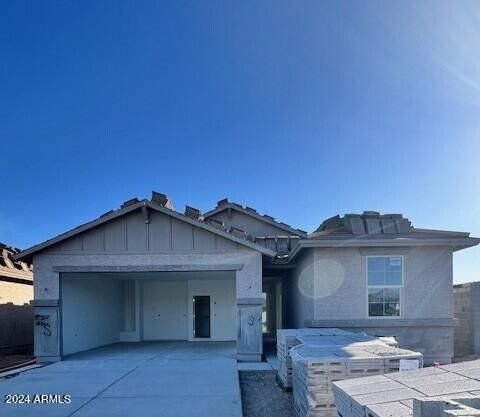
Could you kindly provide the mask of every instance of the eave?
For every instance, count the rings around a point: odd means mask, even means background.
[[[397,238],[365,238],[359,237],[347,239],[343,238],[307,239],[301,239],[290,253],[288,262],[291,262],[303,248],[332,248],[355,247],[424,247],[428,246],[447,247],[451,247],[455,251],[475,246],[480,244],[480,238],[467,237],[426,238],[409,238],[405,237]]]
[[[49,247],[115,219],[136,210],[141,209],[147,224],[150,220],[146,214],[146,208],[165,214],[188,224],[205,230],[241,245],[257,251],[266,256],[273,258],[276,256],[276,252],[255,243],[214,227],[202,221],[192,219],[165,207],[159,205],[148,200],[142,200],[138,202],[108,213],[98,218],[41,243],[33,246],[15,255],[13,259],[18,261],[29,259],[35,254]]]

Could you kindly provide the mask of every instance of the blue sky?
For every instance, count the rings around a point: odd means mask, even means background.
[[[478,2],[422,1],[172,1],[2,2],[0,16],[0,128],[3,187],[0,196],[0,240],[24,248],[95,217],[134,196],[148,197],[152,188],[170,195],[178,211],[188,204],[205,211],[225,196],[311,232],[324,218],[340,213],[374,210],[405,213],[416,226],[468,231],[480,237],[480,6]],[[455,255],[454,277],[456,282],[480,280],[480,248],[473,248]]]

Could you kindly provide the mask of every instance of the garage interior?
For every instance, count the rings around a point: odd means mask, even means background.
[[[170,271],[166,272],[138,272],[60,273],[62,332],[61,349],[64,356],[106,345],[122,342],[163,341],[235,341],[237,337],[237,309],[234,271]]]

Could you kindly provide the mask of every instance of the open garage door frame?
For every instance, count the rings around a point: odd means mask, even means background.
[[[214,341],[233,341],[237,340],[238,318],[236,296],[235,271],[163,271],[165,272],[79,273],[60,273],[61,290],[61,335],[61,356],[67,355],[119,342],[159,341],[163,340]],[[194,316],[193,297],[207,296],[211,299],[210,314],[210,338],[194,337]]]

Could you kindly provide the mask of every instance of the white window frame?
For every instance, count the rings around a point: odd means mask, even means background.
[[[405,255],[389,254],[387,255],[369,255],[365,257],[365,265],[366,287],[366,317],[369,319],[399,319],[403,318],[404,314],[403,291],[404,284],[405,266]],[[368,267],[368,258],[385,258],[388,257],[397,257],[401,258],[402,262],[401,275],[401,285],[389,286],[369,285],[368,278],[369,280]],[[400,306],[400,314],[397,316],[369,316],[369,288],[398,288],[400,293],[400,298],[399,302]]]

